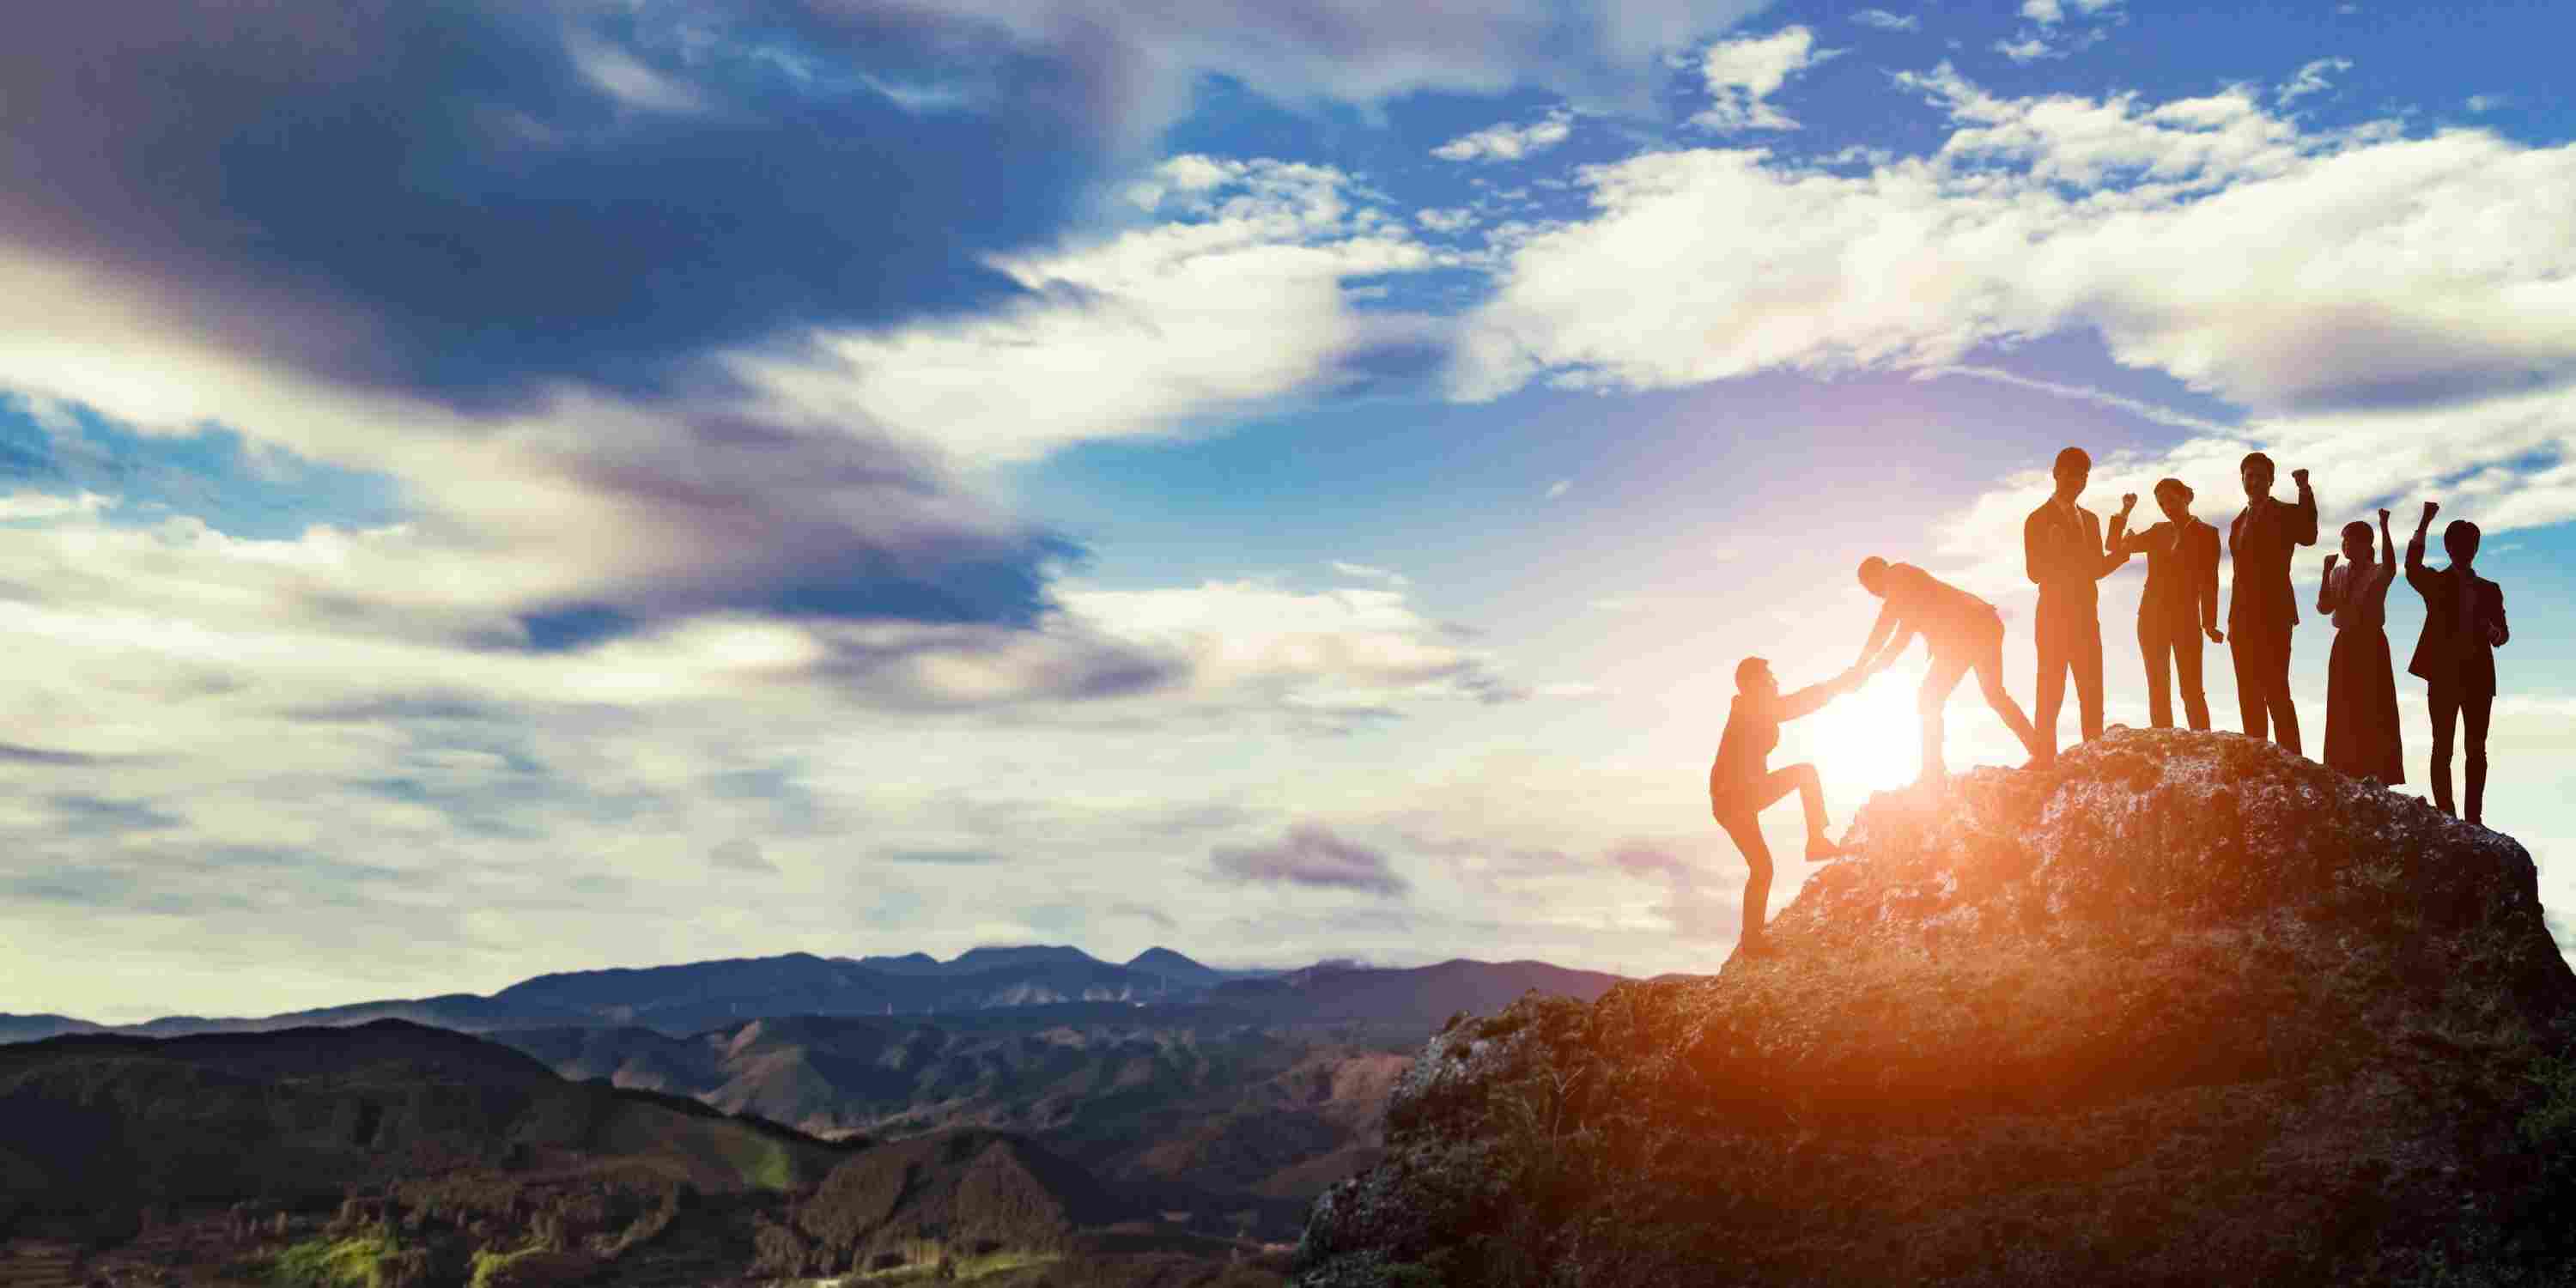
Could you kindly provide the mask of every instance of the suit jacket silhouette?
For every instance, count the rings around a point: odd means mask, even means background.
[[[2024,535],[2027,577],[2041,589],[2042,598],[2055,610],[2090,615],[2098,602],[2097,582],[2120,564],[2120,559],[2105,554],[2100,517],[2080,506],[2062,508],[2052,499],[2033,511],[2025,520]]]
[[[2288,504],[2268,496],[2246,508],[2230,522],[2227,545],[2233,564],[2228,617],[2230,633],[2247,629],[2285,632],[2300,621],[2289,570],[2295,547],[2316,543],[2318,522],[2313,494]]]
[[[2407,581],[2423,598],[2427,615],[2407,672],[2437,686],[2456,683],[2465,694],[2492,697],[2497,686],[2490,626],[2509,640],[2503,597],[2497,583],[2456,568],[2430,569],[2423,564],[2424,546],[2420,539],[2409,543],[2406,564]],[[2465,575],[2471,584],[2466,606],[2459,579]],[[2464,623],[2463,606],[2470,612]]]
[[[2125,537],[2120,550],[2121,559],[2140,552],[2147,556],[2147,580],[2139,607],[2139,622],[2156,627],[2168,637],[2189,635],[2218,626],[2217,593],[2220,536],[2214,526],[2194,518],[2176,535],[2176,526],[2169,521]]]

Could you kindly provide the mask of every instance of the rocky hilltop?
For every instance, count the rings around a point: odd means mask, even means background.
[[[2532,858],[2510,838],[2453,821],[2424,804],[2237,735],[2116,730],[2039,771],[1978,770],[1933,796],[1879,796],[1856,819],[1852,855],[1818,872],[1774,923],[1778,957],[1732,961],[1720,977],[1621,984],[1592,1004],[1532,998],[1435,1036],[1390,1100],[1385,1161],[1328,1191],[1313,1209],[1296,1264],[1305,1288],[1383,1285],[2518,1283],[2576,1282],[2576,981],[2544,927]]]

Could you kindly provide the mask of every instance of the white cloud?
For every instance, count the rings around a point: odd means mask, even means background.
[[[1185,156],[1169,160],[1128,197],[1172,218],[1104,241],[995,261],[1033,295],[994,314],[887,330],[819,333],[803,348],[741,355],[736,368],[765,393],[773,412],[816,426],[856,421],[883,425],[975,463],[1031,459],[1076,441],[1171,434],[1278,399],[1327,391],[1360,378],[1344,364],[1382,346],[1418,345],[1426,324],[1411,316],[1354,309],[1343,284],[1351,278],[1416,271],[1455,260],[1412,239],[1402,221],[1360,197],[1348,176],[1326,166]]]
[[[1594,215],[1537,233],[1511,249],[1498,294],[1469,324],[1456,377],[1463,396],[1485,397],[1541,377],[1569,387],[1648,388],[1697,383],[1768,369],[1924,368],[1953,364],[1979,343],[2072,330],[2098,332],[2114,357],[2259,410],[2449,402],[2576,379],[2576,229],[2561,214],[2576,205],[2576,147],[2533,148],[2475,130],[2408,139],[2387,125],[2315,132],[2265,112],[2244,90],[2154,105],[2131,97],[2001,99],[1944,69],[1903,79],[1949,111],[1955,128],[1940,151],[1851,175],[1813,170],[1752,149],[1657,152],[1584,171]]]
[[[2048,57],[2063,56],[2064,51],[2054,49],[2046,40],[2036,36],[2031,36],[2017,41],[1998,40],[1992,47],[1995,51],[2004,54],[2014,62],[2024,63]]]
[[[1571,479],[1560,479],[1550,484],[1546,490],[1545,495],[1546,499],[1553,500],[1563,497],[1571,489]]]
[[[2078,14],[2089,17],[2117,8],[2121,0],[2025,0],[2020,9],[2020,16],[2044,26],[2052,26],[2064,21],[2069,3]]]
[[[1915,15],[1899,15],[1884,9],[1866,8],[1852,14],[1852,21],[1867,26],[1889,31],[1914,31],[1920,28],[1920,18]]]
[[[1335,560],[1328,565],[1336,572],[1346,576],[1374,582],[1401,589],[1409,584],[1409,579],[1399,572],[1373,566]]]
[[[2303,97],[2322,92],[2330,88],[2329,75],[2351,69],[2353,63],[2348,58],[2330,57],[2311,61],[2303,65],[2288,82],[2282,85],[2276,93],[2276,102],[2285,105]]]
[[[114,504],[115,498],[83,490],[78,495],[70,497],[27,491],[16,492],[0,497],[0,520],[49,519],[75,514],[94,514]]]
[[[1798,128],[1796,121],[1767,101],[1793,75],[1840,52],[1816,50],[1813,33],[1805,26],[1791,26],[1771,35],[1719,41],[1704,54],[1700,70],[1714,103],[1692,118],[1694,124],[1719,132],[1759,129],[1785,130]]]
[[[1472,211],[1462,208],[1425,208],[1416,212],[1415,219],[1418,224],[1434,232],[1446,234],[1459,232],[1473,224],[1475,217]]]
[[[1537,122],[1524,126],[1499,124],[1456,138],[1433,149],[1432,155],[1451,161],[1489,163],[1520,160],[1555,147],[1570,137],[1572,118],[1569,113],[1558,111]]]

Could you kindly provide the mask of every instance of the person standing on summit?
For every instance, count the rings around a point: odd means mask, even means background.
[[[2033,719],[2040,738],[2034,757],[2044,765],[2055,758],[2058,721],[2069,671],[2073,673],[2084,741],[2100,737],[2104,726],[2103,653],[2098,618],[2097,582],[2126,561],[2116,550],[2136,497],[2132,493],[2114,520],[2107,543],[2098,516],[2076,504],[2089,478],[2090,456],[2079,447],[2068,446],[2054,458],[2054,494],[2027,517],[2024,527],[2026,575],[2039,588],[2035,626],[2038,675]]]
[[[2283,504],[2270,494],[2276,476],[2274,462],[2262,452],[2252,452],[2242,459],[2239,475],[2249,502],[2228,527],[2227,546],[2233,565],[2227,632],[2237,683],[2244,734],[2259,740],[2268,735],[2293,754],[2303,754],[2299,725],[2288,683],[2292,636],[2299,619],[2290,575],[2294,547],[2315,545],[2318,533],[2317,506],[2305,468],[2292,471],[2299,498],[2295,504]]]
[[[2425,618],[2408,673],[2427,680],[2432,730],[2431,784],[2437,808],[2454,814],[2451,767],[2456,726],[2466,725],[2465,811],[2456,815],[2483,827],[2483,797],[2488,772],[2487,741],[2492,706],[2498,689],[2494,650],[2507,644],[2511,635],[2499,584],[2478,575],[2473,565],[2482,537],[2477,524],[2458,520],[2445,527],[2443,542],[2452,562],[2446,569],[2427,568],[2424,558],[2428,530],[2440,506],[2427,501],[2406,553],[2405,576],[2424,601]]]

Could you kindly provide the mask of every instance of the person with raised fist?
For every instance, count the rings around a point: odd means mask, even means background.
[[[2493,651],[2511,638],[2499,585],[2476,574],[2473,564],[2482,537],[2478,525],[2464,520],[2447,525],[2443,540],[2452,563],[2445,569],[2427,569],[2423,560],[2427,533],[2440,505],[2427,501],[2407,549],[2406,578],[2425,603],[2425,620],[2408,672],[2427,681],[2433,740],[2431,772],[2434,803],[2446,813],[2455,813],[2451,774],[2455,725],[2466,724],[2465,820],[2483,826],[2482,803],[2488,768],[2486,745],[2492,705],[2498,688]]]
[[[2265,453],[2253,452],[2243,458],[2239,469],[2248,504],[2228,526],[2227,545],[2233,567],[2227,630],[2236,675],[2244,734],[2260,740],[2268,735],[2292,753],[2302,753],[2300,729],[2288,682],[2292,633],[2299,621],[2291,578],[2291,561],[2295,546],[2314,545],[2317,539],[2317,507],[2305,468],[2291,472],[2299,494],[2296,503],[2283,503],[2271,495],[2276,465]]]
[[[2346,525],[2341,534],[2343,567],[2337,568],[2338,556],[2326,555],[2315,611],[2330,616],[2336,630],[2330,658],[2327,723],[2322,757],[2325,764],[2350,775],[2392,786],[2404,782],[2402,746],[2390,653],[2384,629],[2386,597],[2396,570],[2396,548],[2389,531],[2390,512],[2379,510],[2379,554],[2374,558],[2370,525],[2359,520]]]

